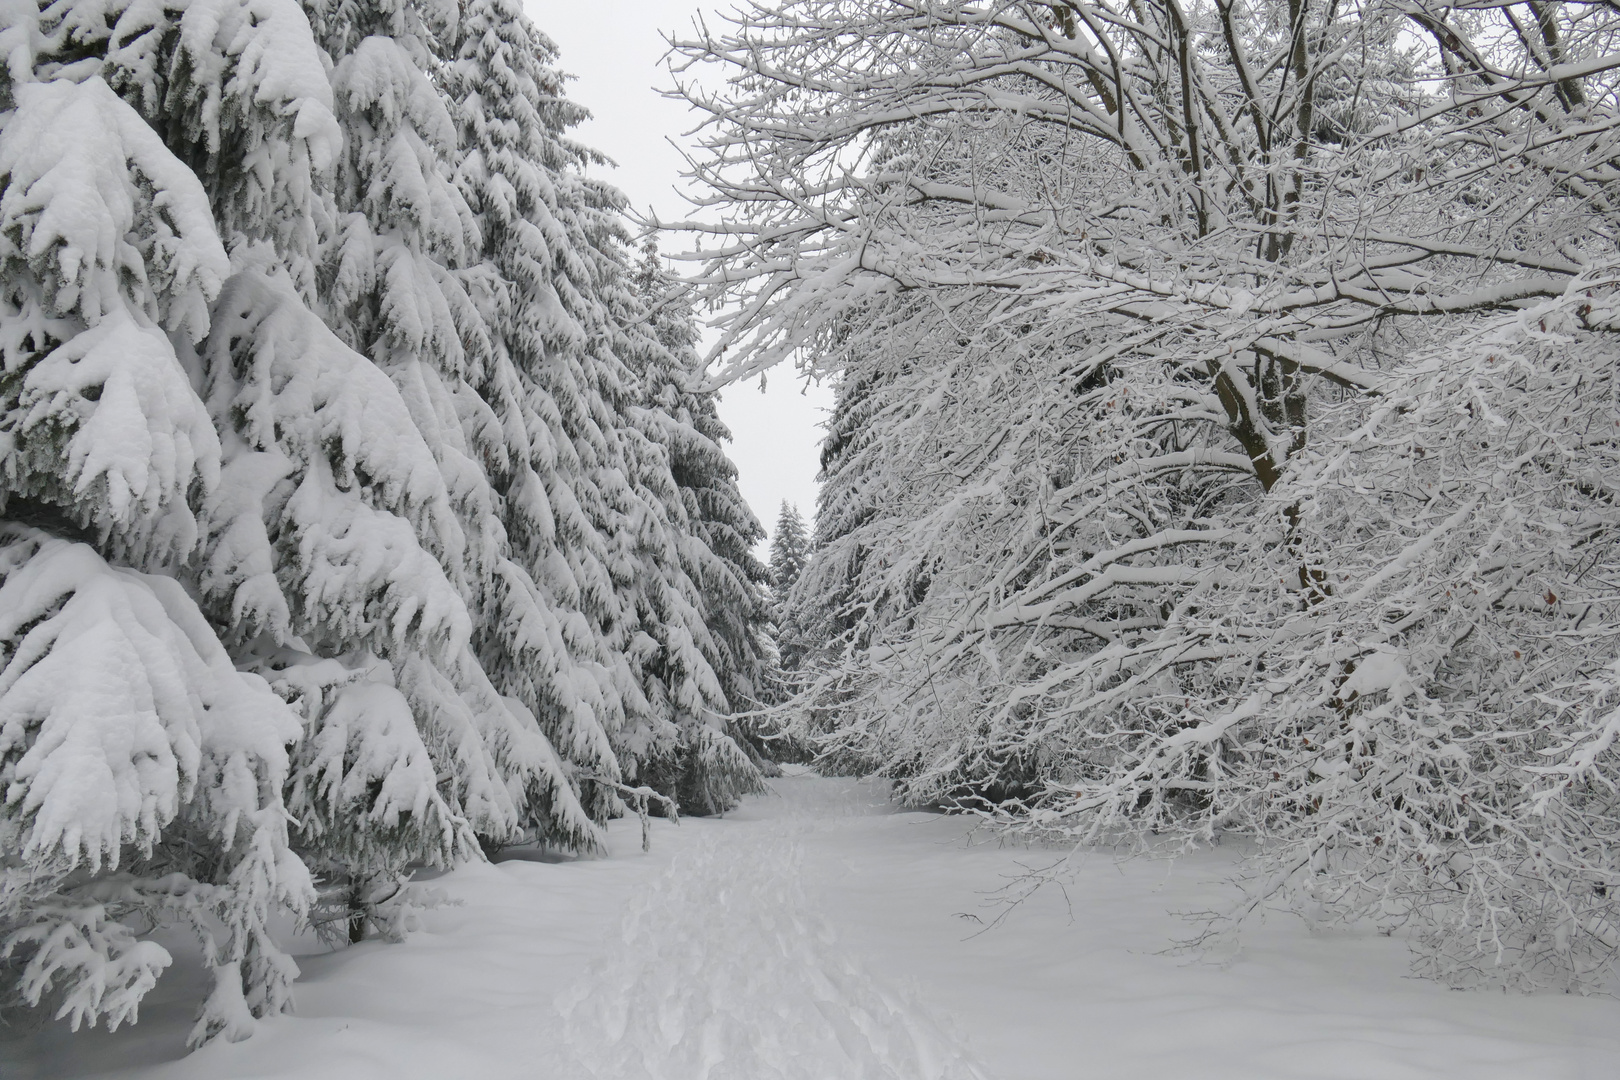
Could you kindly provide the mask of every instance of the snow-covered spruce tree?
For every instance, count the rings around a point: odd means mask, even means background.
[[[532,718],[499,698],[456,643],[468,630],[464,605],[430,552],[454,568],[455,526],[434,461],[398,391],[372,364],[345,348],[300,302],[314,292],[317,225],[334,220],[319,174],[341,144],[324,63],[298,6],[260,1],[114,13],[61,3],[9,26],[6,194],[11,205],[6,514],[62,537],[88,540],[104,557],[170,573],[195,586],[215,632],[163,582],[109,572],[150,633],[129,646],[155,664],[154,647],[174,656],[156,675],[129,667],[131,680],[167,680],[160,730],[178,730],[169,765],[141,772],[138,802],[84,828],[127,846],[87,851],[92,868],[138,859],[129,884],[115,888],[79,867],[69,821],[62,850],[43,829],[38,848],[61,872],[9,866],[7,919],[35,919],[6,942],[23,982],[7,985],[28,1002],[55,992],[77,1019],[127,1018],[164,959],[109,920],[155,904],[176,910],[197,925],[219,978],[194,1037],[249,1031],[252,1016],[284,1007],[292,969],[263,931],[277,904],[303,908],[309,876],[287,852],[282,787],[297,811],[299,847],[351,879],[470,850],[471,824],[516,827],[513,803],[546,788],[545,813],[575,839],[592,835]],[[73,625],[30,627],[6,674],[35,699],[10,698],[9,744],[22,755],[40,721],[41,649]],[[302,736],[294,713],[221,684],[219,629],[240,664],[259,668],[306,716]],[[69,577],[31,585],[27,564],[11,576],[19,610],[85,612]],[[13,555],[86,568],[45,534],[14,538]],[[49,792],[18,781],[16,830],[25,828]],[[189,875],[196,885],[142,891],[144,872]],[[95,903],[70,904],[62,874]],[[181,630],[161,631],[152,610],[165,611]],[[242,801],[257,789],[266,812]],[[206,557],[186,564],[200,539]]]
[[[0,765],[8,790],[0,822],[0,958],[5,1004],[53,1005],[77,1022],[128,1021],[169,957],[128,927],[176,917],[195,927],[217,979],[192,1039],[248,1034],[256,1017],[285,1008],[294,968],[267,932],[276,911],[304,912],[314,895],[302,853],[320,873],[349,937],[389,918],[387,899],[411,861],[445,863],[477,853],[476,839],[531,835],[580,848],[599,836],[544,730],[561,734],[573,769],[613,781],[618,767],[604,728],[641,684],[617,584],[604,569],[591,587],[509,522],[561,533],[534,472],[570,434],[536,375],[565,350],[510,359],[514,324],[546,325],[566,307],[513,285],[538,280],[521,253],[500,265],[454,174],[483,147],[440,89],[472,54],[449,6],[215,0],[147,7],[60,2],[5,11],[6,70],[0,81],[0,473]],[[574,187],[580,154],[544,137],[517,146],[527,191]],[[572,560],[609,550],[604,534],[635,515],[630,497],[592,517],[574,501]],[[602,395],[580,430],[636,430],[621,391]],[[606,453],[579,472],[633,492],[625,457]],[[491,36],[528,41],[521,14],[495,8]],[[594,260],[559,251],[545,258],[596,285]],[[553,81],[529,99],[567,115]],[[589,245],[594,232],[543,235]],[[599,813],[612,807],[611,792],[592,791]],[[583,619],[582,594],[606,600]],[[495,63],[484,98],[504,85]]]
[[[306,733],[296,753],[288,803],[299,818],[298,842],[326,879],[337,907],[354,912],[348,936],[363,932],[362,917],[377,918],[375,890],[392,893],[405,866],[416,859],[444,865],[477,851],[472,831],[515,830],[524,749],[548,760],[537,728],[531,748],[511,737],[521,718],[506,707],[467,652],[471,626],[465,602],[436,556],[460,538],[437,463],[394,384],[378,367],[345,346],[284,284],[243,273],[226,290],[209,344],[209,397],[227,439],[229,495],[218,500],[204,584],[229,610],[247,658],[306,716]],[[427,547],[423,535],[444,541]]]
[[[459,43],[451,75],[465,150],[455,178],[482,225],[482,256],[490,274],[486,294],[495,360],[484,395],[490,410],[483,435],[486,454],[505,475],[503,526],[515,552],[495,594],[502,616],[479,641],[486,660],[531,707],[557,745],[587,778],[586,804],[597,819],[614,811],[624,732],[650,711],[627,651],[634,641],[610,567],[608,489],[622,503],[628,497],[615,409],[605,397],[605,376],[587,345],[604,328],[581,218],[587,199],[582,171],[593,155],[565,137],[584,112],[564,97],[553,45],[510,3],[472,4],[459,26]]]
[[[622,361],[628,379],[623,385],[621,442],[631,496],[618,523],[607,531],[618,551],[614,565],[633,569],[619,580],[622,605],[654,650],[633,652],[651,715],[637,734],[636,770],[645,779],[677,796],[689,812],[704,814],[728,810],[745,794],[764,789],[760,770],[733,736],[720,674],[731,660],[729,649],[710,632],[710,601],[718,601],[714,614],[724,615],[724,605],[737,599],[705,592],[704,584],[730,572],[701,538],[687,508],[688,496],[677,479],[674,464],[705,441],[692,425],[690,413],[666,413],[663,403],[679,393],[685,375],[679,358],[664,344],[627,264],[628,240],[617,212],[621,199],[617,192],[601,191],[581,218],[595,233],[591,249],[598,268],[599,294],[606,317],[605,351]],[[723,451],[712,443],[708,453],[723,459]]]
[[[208,506],[225,490],[220,439],[196,385],[195,346],[211,332],[210,308],[232,270],[207,190],[186,161],[192,127],[177,121],[170,147],[114,85],[150,109],[177,68],[201,73],[234,120],[275,130],[277,110],[287,109],[285,159],[319,157],[331,149],[330,112],[296,85],[297,53],[267,56],[267,45],[298,43],[298,9],[265,4],[255,19],[229,4],[189,22],[181,12],[85,12],[70,5],[8,12],[0,137],[0,471],[0,769],[7,791],[0,817],[0,942],[7,1004],[46,1005],[77,1023],[129,1021],[170,957],[129,925],[178,919],[195,929],[216,979],[191,1039],[246,1036],[256,1017],[284,1009],[296,967],[269,936],[271,914],[308,904],[310,875],[289,847],[282,791],[299,720],[258,676],[240,672],[176,574],[207,534]]]
[[[776,630],[778,650],[783,671],[789,674],[798,671],[804,659],[807,648],[805,629],[793,593],[810,555],[809,538],[799,511],[784,500],[781,505],[775,529],[771,538],[769,571],[772,593],[772,621]]]
[[[756,718],[736,717],[755,712],[780,692],[776,658],[768,630],[767,571],[752,552],[765,533],[739,491],[736,466],[726,457],[723,446],[731,434],[718,417],[718,393],[704,387],[703,365],[696,352],[697,329],[687,290],[659,263],[655,240],[645,242],[634,282],[645,333],[629,351],[642,389],[642,403],[635,411],[650,438],[662,445],[686,523],[680,543],[681,563],[696,586],[708,637],[699,643],[718,681],[728,719],[723,732],[769,773],[774,755]],[[682,738],[680,790],[686,790],[685,806],[723,808],[733,804],[738,794],[757,789],[757,779],[746,770],[724,768],[714,781],[703,777],[734,757],[726,747],[694,725]],[[702,726],[719,730],[712,718]]]
[[[770,579],[774,591],[786,594],[795,586],[809,558],[809,541],[802,517],[797,507],[784,500],[780,507],[776,527],[771,539],[770,550]]]
[[[586,418],[591,386],[582,351],[585,334],[566,301],[582,306],[592,291],[586,266],[561,219],[565,206],[579,200],[580,172],[593,155],[563,135],[585,113],[563,95],[561,77],[550,67],[556,51],[513,3],[469,3],[458,25],[454,60],[444,72],[463,146],[454,179],[480,224],[479,259],[468,280],[489,328],[490,361],[464,411],[474,445],[503,494],[498,523],[509,551],[498,560],[478,628],[477,649],[502,690],[524,702],[578,774],[603,780],[581,791],[594,818],[609,814],[620,769],[608,732],[622,728],[628,679],[621,641],[610,629],[620,627],[601,534],[585,507],[596,502],[587,485],[586,462],[602,459],[600,442],[581,453],[579,443],[600,435],[600,426]]]
[[[317,48],[304,12],[294,4],[191,5],[180,19],[177,38],[142,9],[120,21],[110,43],[110,75],[202,180],[237,272],[225,291],[214,332],[196,360],[224,446],[224,484],[204,510],[207,557],[196,573],[201,597],[244,663],[257,668],[306,715],[306,733],[295,752],[287,793],[299,824],[296,841],[331,885],[387,877],[411,858],[447,858],[462,798],[441,799],[432,762],[411,724],[402,722],[397,694],[346,687],[395,677],[362,650],[372,647],[350,621],[386,579],[396,611],[418,604],[437,610],[422,625],[444,618],[455,598],[419,574],[430,566],[389,511],[409,517],[431,505],[436,542],[447,536],[442,494],[435,493],[397,393],[363,359],[347,352],[304,306],[316,294],[321,227],[330,232],[336,220],[327,175],[344,140],[332,113],[331,62]],[[93,19],[67,36],[80,43],[108,35]],[[472,784],[493,789],[495,782],[486,763],[474,763]],[[386,573],[362,564],[383,551],[396,562]],[[62,4],[65,28],[87,12]],[[355,470],[377,482],[354,483]]]
[[[815,557],[855,568],[848,652],[818,672],[807,701],[832,716],[831,744],[899,778],[908,798],[1021,796],[1005,808],[1084,838],[1168,829],[1196,839],[1233,825],[1331,838],[1335,826],[1310,799],[1273,801],[1269,818],[1221,796],[1233,778],[1260,788],[1286,775],[1239,751],[1230,736],[1253,723],[1284,737],[1295,719],[1268,684],[1302,618],[1339,592],[1363,553],[1316,546],[1292,487],[1299,462],[1375,406],[1395,357],[1462,335],[1479,318],[1560,295],[1607,250],[1614,224],[1614,23],[1596,4],[1546,4],[1527,22],[1509,8],[1464,13],[1434,5],[1139,5],[1127,19],[1106,6],[1014,0],[941,5],[790,0],[743,11],[734,29],[682,45],[687,57],[733,68],[726,92],[688,95],[714,118],[698,172],[727,211],[698,280],[738,312],[724,340],[742,376],[802,348],[875,388],[873,448],[859,464],[863,526]],[[1327,842],[1305,869],[1266,856],[1274,876],[1358,892],[1363,867],[1435,932],[1433,947],[1464,967],[1494,938],[1493,907],[1409,904],[1412,880]],[[1347,758],[1346,796],[1399,816],[1407,798]],[[1523,912],[1560,895],[1551,878],[1527,876]],[[1545,956],[1576,982],[1586,961],[1556,949]],[[1463,830],[1430,832],[1437,850],[1462,850]],[[1326,662],[1351,680],[1354,651]]]
[[[697,332],[688,289],[661,265],[654,241],[646,242],[636,278],[637,297],[646,311],[647,324],[672,364],[654,349],[643,350],[650,362],[641,376],[647,416],[663,424],[671,467],[691,529],[717,561],[698,570],[706,616],[716,650],[713,663],[727,701],[733,710],[754,709],[772,693],[770,646],[765,628],[768,570],[752,552],[766,534],[738,488],[737,469],[723,451],[732,434],[718,416],[718,392],[705,386],[703,364],[696,350]]]
[[[345,145],[333,171],[315,307],[326,326],[266,276],[244,278],[232,295],[235,336],[215,335],[217,368],[233,370],[235,381],[216,385],[221,421],[233,425],[247,482],[219,531],[224,553],[213,565],[242,565],[242,547],[269,546],[255,562],[269,564],[288,601],[286,611],[237,607],[235,621],[259,667],[307,717],[289,796],[301,821],[298,842],[326,881],[322,919],[359,938],[368,921],[389,929],[386,907],[410,862],[445,864],[475,854],[478,835],[508,841],[533,828],[569,846],[590,845],[596,834],[528,706],[503,696],[473,649],[474,615],[487,622],[486,598],[505,554],[498,516],[499,490],[469,446],[486,413],[472,385],[489,365],[489,334],[462,273],[477,251],[478,229],[450,176],[459,134],[440,92],[424,73],[453,13],[392,4],[311,8],[327,61]],[[263,377],[278,393],[251,385]]]
[[[689,423],[663,412],[664,383],[679,368],[634,295],[617,193],[582,177],[590,154],[566,138],[566,130],[584,114],[562,96],[560,77],[549,66],[555,50],[510,3],[470,6],[460,24],[461,42],[452,72],[466,149],[457,180],[483,225],[483,251],[494,280],[494,347],[501,381],[488,396],[509,443],[503,448],[513,474],[506,526],[523,563],[535,568],[533,583],[507,582],[506,597],[518,616],[548,634],[487,635],[481,645],[493,669],[511,673],[559,747],[600,783],[588,786],[595,814],[607,813],[614,801],[611,784],[640,776],[650,762],[692,759],[722,786],[696,803],[722,809],[758,780],[746,758],[709,719],[727,709],[716,671],[747,673],[746,661],[721,654],[709,630],[701,580],[714,556],[694,530],[673,471],[672,443],[688,437]],[[523,654],[548,638],[554,642],[544,665]]]
[[[622,767],[639,782],[656,780],[668,789],[673,778],[691,774],[683,762],[693,735],[710,744],[708,718],[725,705],[707,654],[712,651],[696,584],[683,565],[679,536],[685,514],[669,465],[662,432],[635,412],[641,387],[638,376],[664,359],[645,351],[658,348],[656,339],[634,323],[638,315],[623,259],[623,230],[616,213],[619,194],[590,185],[571,219],[593,241],[586,246],[597,292],[586,315],[591,329],[586,353],[597,376],[597,392],[614,423],[601,425],[614,455],[611,468],[598,468],[593,488],[600,500],[594,508],[607,551],[625,643],[628,675],[634,679],[643,710],[629,712],[614,741]],[[739,766],[752,770],[739,752]]]

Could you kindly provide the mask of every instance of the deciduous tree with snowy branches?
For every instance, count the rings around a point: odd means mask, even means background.
[[[1579,745],[1582,781],[1603,786],[1583,704],[1501,685],[1458,697],[1452,687],[1502,657],[1421,645],[1453,616],[1446,606],[1379,606],[1417,554],[1406,546],[1438,524],[1399,502],[1410,479],[1393,455],[1346,487],[1375,501],[1321,528],[1323,461],[1392,400],[1477,418],[1485,405],[1445,379],[1412,392],[1449,341],[1518,333],[1589,336],[1535,340],[1548,365],[1607,353],[1606,323],[1592,322],[1615,232],[1617,25],[1605,5],[783,0],[744,7],[718,31],[675,43],[683,63],[722,65],[726,89],[709,93],[694,79],[683,92],[710,117],[693,174],[709,187],[711,215],[689,224],[700,247],[693,278],[733,315],[720,344],[745,376],[797,352],[859,391],[862,430],[833,458],[828,485],[854,510],[806,580],[843,581],[837,649],[818,668],[798,715],[809,717],[829,753],[863,762],[900,780],[902,796],[965,803],[1026,826],[1088,838],[1248,827],[1267,840],[1249,903],[1283,892],[1419,925],[1433,972],[1581,985],[1612,952],[1610,871],[1594,868],[1607,811],[1564,812],[1557,838],[1527,820],[1551,804],[1510,797]],[[1586,479],[1560,488],[1583,506],[1537,509],[1543,523],[1498,543],[1538,566],[1565,542],[1547,515],[1601,513],[1605,488]],[[1416,696],[1457,721],[1433,722],[1419,741],[1352,734],[1389,696],[1389,715]],[[1495,454],[1490,469],[1541,488],[1539,459]],[[1474,529],[1497,525],[1493,503],[1464,498],[1448,511]],[[1491,821],[1416,811],[1431,800],[1463,799]],[[1469,791],[1457,768],[1493,775],[1493,795]],[[1457,344],[1469,365],[1502,363],[1487,346]],[[1257,747],[1288,747],[1313,763],[1284,767]],[[1582,641],[1606,638],[1600,607],[1583,624]],[[1567,678],[1598,669],[1555,649]]]

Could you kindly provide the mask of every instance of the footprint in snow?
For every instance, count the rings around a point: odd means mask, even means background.
[[[915,995],[878,982],[838,946],[829,927],[808,909],[799,882],[800,849],[787,826],[774,835],[720,843],[711,838],[672,862],[667,872],[631,904],[616,943],[562,1003],[564,1040],[580,1080],[986,1080],[961,1041],[930,1015]]]

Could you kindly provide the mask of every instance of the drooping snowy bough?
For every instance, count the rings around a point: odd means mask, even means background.
[[[9,866],[0,890],[0,917],[7,932],[2,951],[22,969],[12,992],[32,1006],[49,999],[74,1023],[135,1020],[140,998],[171,960],[164,948],[138,939],[132,926],[179,918],[197,931],[217,979],[196,1034],[241,1037],[251,1029],[253,1014],[284,1008],[296,970],[271,937],[270,919],[280,909],[302,914],[310,900],[310,875],[288,844],[287,814],[280,792],[290,770],[286,745],[299,737],[298,718],[259,676],[236,670],[190,596],[171,578],[110,566],[89,546],[7,524],[0,561],[0,658],[0,744],[8,812],[0,822]]]

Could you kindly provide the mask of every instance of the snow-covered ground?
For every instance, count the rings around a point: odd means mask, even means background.
[[[1172,912],[1206,909],[1219,899],[1230,852],[1204,852],[1172,863],[1091,856],[1065,890],[1047,889],[996,924],[995,888],[1054,853],[967,842],[962,819],[894,811],[873,784],[796,775],[724,818],[655,825],[652,852],[642,854],[635,821],[615,823],[611,858],[574,861],[512,860],[464,868],[434,883],[462,903],[427,912],[423,929],[400,946],[377,943],[301,958],[297,1016],[271,1020],[249,1041],[181,1055],[201,975],[171,972],[142,1009],[142,1023],[110,1035],[53,1029],[0,1043],[0,1077],[73,1078],[356,1080],[968,1080],[1375,1078],[1612,1078],[1620,1075],[1620,1005],[1613,998],[1459,993],[1408,978],[1403,944],[1373,935],[1314,933],[1280,915],[1246,937],[1242,951],[1220,967],[1165,953],[1187,925]]]

